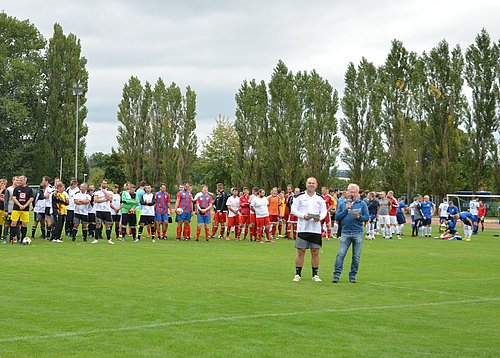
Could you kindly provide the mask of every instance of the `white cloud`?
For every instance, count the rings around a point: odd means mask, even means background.
[[[433,47],[445,37],[452,47],[458,43],[465,49],[484,26],[494,40],[500,38],[500,2],[480,0],[474,2],[445,0],[401,1],[318,1],[308,2],[283,0],[279,1],[151,1],[54,1],[20,0],[2,5],[6,13],[21,19],[28,19],[37,26],[47,39],[51,36],[54,22],[60,23],[66,33],[75,33],[81,40],[84,55],[88,60],[89,79],[87,152],[99,151],[108,152],[116,145],[117,120],[116,113],[124,83],[133,75],[153,83],[161,76],[167,83],[176,82],[182,89],[189,84],[197,92],[197,135],[201,140],[209,134],[219,113],[234,119],[234,96],[244,78],[269,81],[276,62],[281,58],[293,72],[315,69],[342,93],[344,73],[349,62],[358,63],[363,55],[378,66],[383,63],[394,38],[401,40],[409,50],[420,53]]]

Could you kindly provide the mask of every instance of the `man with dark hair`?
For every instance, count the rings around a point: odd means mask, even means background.
[[[96,232],[94,240],[93,239],[92,244],[96,244],[101,237],[102,239],[102,226],[104,223],[106,230],[106,235],[108,244],[114,245],[114,243],[111,239],[111,226],[113,222],[110,209],[110,202],[113,198],[112,192],[108,190],[107,180],[103,179],[101,183],[101,189],[94,193],[94,204],[96,212],[95,214],[96,218]]]
[[[136,228],[137,220],[136,209],[138,202],[136,198],[135,188],[135,184],[128,184],[128,190],[124,190],[121,195],[121,228],[122,236],[121,238],[124,242],[127,230],[127,225],[129,226],[132,236],[134,242],[138,241],[136,234]]]
[[[319,264],[319,250],[322,246],[321,226],[321,222],[328,214],[325,201],[321,196],[316,193],[318,183],[316,177],[309,177],[306,181],[306,191],[302,192],[295,196],[291,209],[291,214],[298,218],[297,235],[295,245],[297,252],[295,263],[296,271],[293,281],[297,282],[301,280],[301,276],[305,253],[308,248],[311,252],[312,280],[318,283],[322,281],[318,274]]]
[[[170,194],[166,190],[166,184],[161,182],[160,187],[160,191],[155,193],[155,228],[157,236],[159,240],[167,240],[167,232],[169,220],[170,206]]]
[[[212,239],[216,234],[220,223],[220,232],[219,239],[222,239],[224,234],[225,229],[225,225],[227,218],[227,214],[228,210],[227,205],[227,200],[229,196],[224,190],[224,185],[221,183],[217,183],[217,194],[213,206],[215,212],[212,227]]]
[[[75,206],[74,202],[74,198],[75,194],[79,193],[78,182],[76,178],[72,178],[69,187],[65,191],[69,199],[69,203],[66,209],[67,211],[66,221],[65,226],[65,230],[66,236],[70,237],[72,233],[73,226],[74,210]]]
[[[14,203],[11,218],[11,227],[10,240],[12,245],[16,238],[18,243],[22,243],[22,241],[26,236],[29,219],[29,214],[30,204],[33,202],[34,198],[33,190],[27,185],[27,178],[24,176],[20,176],[19,179],[20,185],[13,190],[12,199]],[[21,235],[19,236],[17,225],[18,221],[21,221]]]

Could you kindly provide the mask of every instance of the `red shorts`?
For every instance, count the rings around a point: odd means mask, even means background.
[[[227,212],[219,211],[215,213],[214,216],[213,222],[220,223],[225,223],[227,218]]]
[[[270,220],[269,216],[265,216],[267,217],[257,218],[256,219],[256,223],[257,227],[262,227],[271,225],[270,224]]]
[[[295,216],[291,214],[290,213],[288,220],[288,222],[292,223],[296,223],[298,222],[298,218]]]
[[[285,222],[288,222],[289,220],[290,213],[286,210],[283,218]]]
[[[270,215],[269,220],[271,221],[269,222],[276,223],[279,221],[279,215]]]
[[[239,217],[237,214],[236,216],[230,217],[228,217],[228,221],[227,226],[229,227],[238,226],[239,224]]]
[[[240,225],[242,225],[246,224],[246,225],[250,224],[251,220],[250,222],[250,216],[245,216],[240,214],[239,217],[239,221]]]
[[[329,212],[326,217],[324,218],[326,219],[321,220],[321,225],[326,224],[324,223],[329,224],[330,224],[331,220]]]
[[[249,218],[250,223],[256,223],[256,218],[255,213],[250,213],[250,218],[249,216],[250,220]]]

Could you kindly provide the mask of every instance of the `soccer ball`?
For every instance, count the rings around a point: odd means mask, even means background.
[[[23,245],[30,245],[32,244],[32,240],[28,237],[25,237],[22,242]]]
[[[179,207],[179,208],[176,209],[176,213],[179,215],[182,214],[183,210],[183,209]]]

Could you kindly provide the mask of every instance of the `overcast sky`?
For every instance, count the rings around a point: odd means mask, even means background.
[[[377,65],[383,64],[393,39],[402,40],[407,49],[418,53],[429,50],[444,38],[453,46],[459,43],[463,49],[470,45],[481,28],[485,27],[494,40],[500,39],[500,0],[457,1],[445,0],[403,1],[354,1],[297,1],[289,0],[271,1],[205,1],[138,1],[134,0],[110,1],[87,0],[83,1],[16,0],[3,2],[0,8],[8,14],[22,20],[29,19],[47,39],[51,37],[54,23],[61,24],[66,34],[73,33],[81,39],[83,55],[88,59],[89,85],[87,96],[88,118],[87,154],[99,151],[108,152],[115,146],[118,123],[116,114],[123,86],[132,75],[154,83],[160,76],[167,83],[175,82],[184,89],[189,84],[197,93],[197,134],[200,141],[209,135],[219,113],[234,120],[235,106],[234,96],[244,79],[269,80],[276,63],[281,59],[294,72],[315,70],[341,92],[343,88],[343,76],[349,62],[358,63],[363,55]]]

